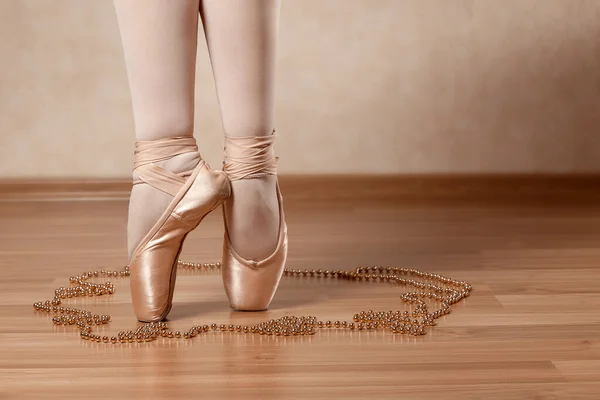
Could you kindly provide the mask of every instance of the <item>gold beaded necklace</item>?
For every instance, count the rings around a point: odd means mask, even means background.
[[[435,325],[435,320],[451,312],[451,306],[469,295],[472,289],[471,285],[463,281],[457,281],[440,275],[412,269],[394,267],[368,266],[358,267],[351,271],[341,270],[308,270],[284,269],[284,276],[293,277],[323,277],[359,281],[376,281],[411,287],[417,290],[404,293],[399,297],[406,303],[416,305],[413,311],[362,311],[354,315],[352,321],[339,320],[333,321],[322,321],[312,316],[286,316],[252,325],[234,325],[216,324],[193,326],[186,332],[170,331],[166,322],[154,322],[142,325],[134,331],[120,331],[117,336],[102,336],[92,333],[92,327],[107,324],[112,318],[108,315],[100,315],[84,310],[63,306],[63,300],[68,298],[101,296],[114,293],[115,289],[111,282],[99,283],[88,282],[89,278],[102,277],[129,277],[129,267],[125,266],[122,270],[111,270],[91,271],[69,278],[72,286],[55,289],[54,299],[32,304],[35,310],[54,314],[52,320],[55,325],[72,325],[78,328],[81,339],[110,344],[122,343],[149,342],[162,338],[189,339],[210,331],[225,331],[252,334],[283,336],[314,335],[317,329],[339,329],[360,330],[385,329],[395,334],[404,334],[416,336],[425,335],[427,327]],[[194,263],[178,260],[178,266],[190,269],[211,269],[220,268],[221,263]],[[424,298],[440,303],[440,308],[430,313]]]

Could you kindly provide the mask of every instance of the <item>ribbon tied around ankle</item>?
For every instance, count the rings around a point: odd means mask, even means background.
[[[146,183],[164,192],[175,196],[186,181],[186,177],[190,175],[193,171],[187,171],[177,174],[155,165],[155,163],[168,160],[178,155],[189,153],[198,153],[198,148],[194,137],[171,137],[150,141],[140,141],[136,142],[134,156],[134,171],[137,177],[132,184]]]
[[[264,176],[277,174],[277,163],[278,159],[274,154],[273,145],[276,137],[274,133],[268,136],[235,137],[225,136],[225,160],[223,164],[223,170],[228,174],[230,181],[245,179],[259,178]]]

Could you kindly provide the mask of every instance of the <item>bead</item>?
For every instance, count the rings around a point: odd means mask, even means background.
[[[63,306],[62,299],[85,296],[98,296],[115,293],[115,287],[111,282],[99,283],[88,282],[89,278],[101,276],[116,277],[130,276],[129,266],[125,266],[122,270],[97,270],[84,272],[69,278],[70,286],[56,289],[52,300],[34,303],[33,308],[38,311],[55,313],[51,320],[53,324],[60,326],[75,325],[79,330],[81,339],[101,343],[139,343],[153,341],[160,337],[167,338],[195,338],[199,333],[215,330],[243,333],[258,333],[262,335],[289,336],[314,335],[319,328],[343,328],[365,330],[385,328],[391,332],[418,336],[426,334],[426,327],[436,325],[435,320],[451,312],[451,306],[470,295],[471,285],[463,281],[457,281],[443,276],[405,268],[374,266],[357,267],[350,271],[338,270],[310,270],[286,269],[285,274],[292,277],[321,276],[342,279],[376,280],[381,283],[400,284],[409,287],[409,291],[401,295],[400,299],[408,305],[412,305],[412,310],[399,311],[362,311],[354,315],[351,322],[337,320],[321,322],[315,317],[286,316],[260,323],[254,326],[229,325],[213,323],[209,325],[194,326],[184,333],[169,331],[166,323],[162,322],[145,324],[134,331],[122,331],[116,336],[99,336],[91,333],[92,325],[108,324],[111,319],[109,315],[98,315],[84,310]],[[220,268],[222,263],[193,263],[177,260],[178,265],[189,268]],[[428,304],[423,299],[439,303],[439,308],[432,312],[428,311]]]

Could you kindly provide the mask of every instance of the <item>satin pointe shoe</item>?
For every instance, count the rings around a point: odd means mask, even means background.
[[[279,228],[278,239],[275,250],[265,259],[258,261],[245,259],[236,252],[232,245],[227,225],[225,207],[223,211],[225,230],[222,264],[222,275],[224,286],[231,308],[241,311],[257,311],[266,310],[273,299],[283,273],[288,251],[287,227],[285,222],[283,208],[283,200],[278,183],[276,187],[279,213]],[[272,135],[263,137],[225,137],[225,155],[224,170],[231,181],[242,179],[253,179],[276,174],[277,160],[274,155],[273,146],[276,137],[274,133]]]
[[[171,310],[177,267],[177,261],[186,237],[192,230],[196,228],[205,216],[220,205],[230,194],[230,183],[224,172],[211,170],[205,161],[201,160],[193,170],[186,173],[176,174],[160,167],[156,163],[167,160],[180,154],[198,151],[194,137],[175,137],[136,143],[134,166],[138,179],[134,180],[134,184],[146,184],[171,195],[173,199],[162,215],[133,251],[130,262],[130,284],[133,307],[137,318],[143,322],[156,322],[164,319]]]

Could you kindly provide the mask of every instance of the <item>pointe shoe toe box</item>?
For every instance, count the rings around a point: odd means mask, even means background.
[[[230,303],[231,308],[241,311],[260,311],[268,308],[275,294],[282,276],[287,257],[288,248],[287,229],[284,222],[276,250],[267,258],[259,262],[244,259],[236,253],[227,237],[224,243],[222,273],[224,287]]]

